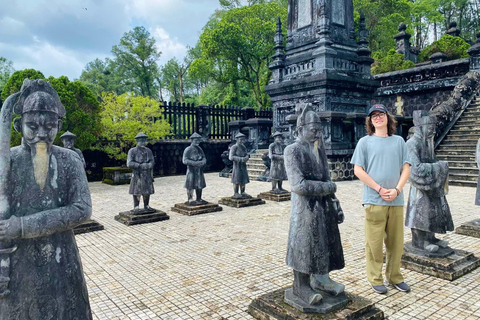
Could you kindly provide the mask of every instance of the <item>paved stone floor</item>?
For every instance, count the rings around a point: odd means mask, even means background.
[[[238,209],[226,207],[220,212],[194,216],[185,216],[170,211],[170,207],[186,200],[183,176],[157,178],[155,182],[156,193],[152,196],[151,205],[168,213],[171,220],[128,227],[114,220],[114,215],[133,207],[127,186],[110,186],[96,182],[90,184],[94,207],[93,218],[104,224],[105,230],[77,236],[95,319],[252,319],[247,312],[247,306],[255,297],[291,284],[293,278],[291,270],[284,263],[289,222],[290,201],[279,203],[268,201],[266,205]],[[391,288],[387,295],[380,295],[373,292],[365,279],[365,267],[363,213],[361,205],[362,184],[358,181],[337,182],[337,195],[346,214],[346,220],[340,227],[346,263],[344,270],[332,272],[332,278],[346,285],[346,290],[375,301],[390,319],[480,319],[480,268],[452,282],[405,270],[406,281],[412,286],[412,292],[405,294]],[[480,217],[480,208],[473,205],[475,188],[451,187],[448,199],[456,225]],[[206,174],[207,187],[204,191],[204,198],[212,202],[233,194],[229,179],[219,178],[217,173]],[[471,251],[480,257],[480,239],[450,233],[442,237],[454,248]],[[247,185],[247,193],[255,196],[261,192],[268,191],[270,183],[253,182]],[[405,241],[410,240],[410,230],[405,228]]]

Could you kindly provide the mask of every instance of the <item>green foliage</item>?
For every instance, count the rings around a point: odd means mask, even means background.
[[[415,63],[411,61],[404,59],[404,55],[396,53],[395,49],[391,49],[385,57],[380,57],[378,53],[374,55],[375,61],[372,65],[371,70],[372,74],[377,74],[410,68],[415,67]]]
[[[19,92],[24,81],[27,78],[31,80],[36,79],[45,79],[44,75],[41,72],[34,69],[25,69],[23,70],[15,71],[10,77],[4,86],[2,92],[1,97],[3,101],[9,96],[14,93]]]
[[[118,73],[124,81],[131,85],[134,92],[143,96],[158,97],[158,85],[156,85],[156,79],[158,76],[158,67],[156,62],[162,53],[156,49],[155,40],[144,27],[135,27],[132,31],[125,33],[121,39],[118,45],[113,46],[112,53],[115,57],[114,63]]]
[[[13,63],[13,62],[3,57],[0,57],[0,90],[1,90],[8,80],[13,72],[14,72]]]
[[[62,103],[66,109],[66,116],[63,120],[62,128],[54,142],[58,145],[62,145],[58,137],[68,130],[74,133],[77,137],[75,144],[76,147],[83,150],[90,147],[97,139],[100,134],[100,118],[99,120],[100,105],[93,92],[80,81],[70,82],[68,78],[64,76],[57,78],[51,77],[46,79],[41,72],[33,69],[24,69],[26,70],[17,71],[10,77],[6,84],[2,93],[2,99],[6,99],[9,95],[19,91],[23,82],[26,78],[33,79],[42,79],[49,81],[58,94]],[[21,134],[13,130],[12,133],[12,139],[11,146],[19,145],[21,141]]]
[[[120,94],[127,92],[128,89],[132,90],[131,86],[128,86],[124,81],[122,86],[121,77],[115,67],[114,61],[108,58],[103,61],[97,58],[93,61],[88,63],[82,73],[79,80],[83,82],[87,87],[99,97],[100,97],[102,92],[113,92]]]
[[[469,57],[467,51],[471,46],[460,37],[454,37],[446,34],[437,41],[435,41],[420,52],[419,57],[419,62],[429,61],[432,54],[439,52],[441,52],[447,55],[447,60],[452,60]]]
[[[148,97],[137,96],[127,93],[121,95],[117,95],[113,93],[103,93],[101,107],[101,123],[103,128],[102,137],[108,141],[107,144],[102,144],[101,148],[111,157],[120,160],[125,160],[127,156],[127,151],[135,144],[135,136],[140,132],[144,132],[149,138],[155,140],[165,136],[170,132],[170,125],[162,116],[163,111],[158,102]]]
[[[65,75],[58,78],[50,77],[48,80],[59,95],[60,99],[66,110],[66,115],[64,119],[61,131],[57,137],[55,144],[62,145],[58,137],[68,130],[76,135],[75,146],[82,150],[90,148],[100,135],[101,130],[100,121],[100,105],[94,93],[84,84],[80,81],[75,81],[71,82]]]
[[[274,37],[276,30],[276,20],[279,15],[285,23],[287,13],[285,8],[280,8],[278,4],[273,2],[262,4],[257,4],[250,6],[231,9],[212,19],[206,27],[200,37],[202,52],[202,57],[194,61],[191,69],[194,74],[204,74],[210,66],[210,76],[216,81],[223,84],[234,84],[239,81],[244,82],[249,86],[250,92],[259,108],[268,108],[271,104],[263,89],[270,79],[270,71],[267,66],[271,61],[271,57],[274,53]]]

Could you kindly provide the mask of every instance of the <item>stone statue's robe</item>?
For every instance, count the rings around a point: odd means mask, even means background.
[[[269,145],[269,158],[271,159],[270,172],[270,178],[273,180],[281,180],[279,181],[287,180],[287,176],[284,162],[284,158],[283,154],[284,150],[284,146],[279,143],[273,143]]]
[[[203,169],[206,163],[206,158],[204,153],[201,147],[191,145],[184,150],[183,157],[183,162],[187,167],[186,179],[184,187],[187,189],[202,189],[206,187]]]
[[[291,215],[286,262],[288,266],[297,271],[308,274],[326,274],[333,270],[338,270],[344,267],[343,250],[338,225],[338,213],[331,200],[333,195],[325,192],[325,182],[330,181],[330,174],[326,155],[323,148],[318,148],[320,164],[312,152],[310,146],[307,142],[300,141],[286,147],[285,152],[285,164],[292,193],[291,198]]]
[[[76,152],[79,156],[83,164],[84,168],[86,168],[86,164],[83,154],[81,150],[77,148],[72,148],[72,150]]]
[[[243,145],[235,144],[230,148],[229,157],[230,160],[233,161],[233,165],[232,178],[231,182],[234,184],[245,184],[249,183],[248,171],[247,170],[246,162],[240,160],[248,155],[247,148]]]
[[[411,185],[407,207],[405,226],[423,231],[437,233],[446,233],[446,231],[453,231],[454,227],[449,206],[446,200],[445,193],[445,186],[448,179],[448,163],[445,161],[438,161],[434,154],[429,155],[427,143],[419,133],[415,133],[412,138],[407,141],[408,156],[411,161],[411,168],[410,179]]]
[[[129,194],[136,195],[149,195],[154,194],[153,177],[154,158],[152,151],[148,148],[139,146],[129,149],[127,160],[127,167],[132,168],[132,176],[129,190]]]
[[[9,287],[12,293],[7,297],[0,300],[0,319],[9,320],[92,319],[86,286],[79,254],[72,229],[77,225],[91,217],[91,200],[86,176],[83,165],[75,152],[68,149],[52,146],[49,169],[46,185],[43,192],[35,181],[30,149],[27,145],[11,148],[11,196],[10,201],[12,214],[23,219],[23,237],[12,242],[19,247],[11,256],[10,282]]]

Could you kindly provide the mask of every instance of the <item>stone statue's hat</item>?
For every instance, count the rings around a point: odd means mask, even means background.
[[[65,108],[62,104],[58,95],[49,82],[41,79],[30,80],[27,77],[24,81],[20,91],[20,95],[14,106],[14,113],[20,115],[33,111],[44,111],[56,113],[60,117],[64,117],[66,112]]]
[[[428,111],[426,110],[416,110],[414,111],[413,112],[413,120],[414,126],[420,126],[428,124],[435,123],[435,119],[431,117]]]
[[[142,138],[146,139],[148,136],[142,132],[138,133],[135,137],[135,139],[142,139]]]
[[[272,136],[272,137],[281,136],[283,137],[283,134],[281,132],[277,131],[273,133]]]
[[[375,111],[377,111],[382,112],[387,114],[389,112],[383,104],[375,104],[369,109],[368,116],[369,116]]]
[[[62,135],[60,136],[61,140],[63,138],[73,138],[75,139],[76,137],[77,136],[69,131],[67,131]]]
[[[307,125],[305,124],[313,123],[317,123],[321,124],[321,122],[320,118],[316,112],[314,110],[311,104],[308,104],[302,111],[300,115],[297,119],[297,127],[301,127]]]
[[[242,133],[240,132],[236,134],[235,138],[237,139],[243,137],[247,137]]]
[[[201,139],[202,137],[202,136],[195,132],[195,133],[190,136],[190,139]]]

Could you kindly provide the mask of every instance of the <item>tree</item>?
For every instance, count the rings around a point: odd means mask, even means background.
[[[112,52],[115,57],[114,61],[119,73],[127,84],[132,86],[134,92],[143,96],[157,97],[158,93],[158,84],[155,83],[158,76],[158,67],[156,63],[162,53],[157,50],[154,39],[144,27],[135,27],[132,31],[125,33],[121,39],[118,45],[113,46]]]
[[[378,52],[374,57],[376,61],[372,64],[371,73],[373,74],[377,74],[399,70],[407,69],[410,68],[415,67],[415,63],[409,60],[405,60],[405,56],[396,52],[395,49],[391,49],[385,57],[380,57]]]
[[[447,60],[452,60],[469,57],[467,51],[471,46],[463,40],[463,39],[459,37],[455,37],[445,34],[437,41],[435,41],[430,45],[420,52],[419,57],[419,61],[421,62],[430,60],[430,56],[435,53],[440,52],[444,53],[447,56]]]
[[[136,96],[130,93],[119,95],[112,93],[103,93],[102,96],[101,110],[102,137],[107,140],[107,143],[101,145],[101,149],[107,153],[110,157],[120,160],[125,160],[127,157],[127,150],[134,146],[135,137],[139,132],[143,132],[151,139],[158,139],[167,135],[170,131],[170,125],[162,116],[163,111],[158,102],[148,97]]]
[[[46,80],[41,72],[33,69],[27,69],[14,72],[7,82],[2,93],[2,100],[6,99],[9,95],[20,91],[23,82],[26,78],[33,79],[43,79],[50,82],[58,94],[62,103],[66,109],[66,115],[63,121],[62,129],[57,136],[55,143],[60,146],[59,136],[68,130],[77,135],[75,146],[83,150],[89,148],[97,139],[101,130],[99,117],[100,107],[95,95],[89,88],[79,81],[70,82],[66,76],[62,76],[58,78],[51,77]],[[21,144],[21,135],[13,130],[12,133],[12,146]]]
[[[8,60],[4,57],[0,57],[0,92],[14,71],[13,65],[12,61]]]
[[[121,94],[132,90],[131,85],[130,87],[124,83],[122,83],[121,77],[115,67],[114,61],[108,58],[103,61],[97,58],[93,61],[88,63],[82,73],[79,80],[86,84],[99,98],[102,92],[114,92],[118,94]]]
[[[229,10],[223,13],[219,21],[206,26],[200,37],[201,44],[203,51],[202,64],[216,65],[211,74],[216,81],[226,84],[244,81],[249,86],[251,93],[255,100],[257,107],[266,108],[270,106],[270,100],[263,90],[270,79],[270,72],[268,65],[274,52],[274,37],[276,30],[276,22],[277,16],[281,16],[285,22],[287,11],[281,8],[274,2],[264,4],[259,4]]]

